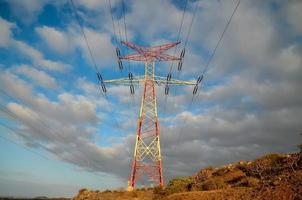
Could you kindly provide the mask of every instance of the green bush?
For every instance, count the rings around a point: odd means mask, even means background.
[[[214,177],[216,178],[212,178],[203,182],[201,186],[201,189],[204,190],[215,190],[225,188],[227,187],[227,185],[223,180],[223,179],[219,177]]]
[[[171,180],[168,184],[165,190],[168,194],[176,193],[180,192],[189,191],[192,189],[192,185],[193,185],[195,181],[194,180],[192,177],[179,177],[181,178],[176,178]]]
[[[157,186],[159,187],[154,187],[153,189],[154,199],[153,197],[154,200],[157,199],[161,199],[162,197],[167,195],[167,193],[165,189],[162,188],[164,187]]]

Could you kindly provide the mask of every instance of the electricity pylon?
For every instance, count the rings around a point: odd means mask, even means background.
[[[196,85],[196,83],[191,81],[184,81],[172,79],[170,74],[166,77],[156,76],[154,72],[155,70],[154,63],[161,61],[179,61],[179,65],[182,65],[182,60],[184,56],[184,49],[179,57],[169,55],[164,53],[165,51],[178,45],[180,42],[166,44],[158,46],[148,47],[139,46],[130,42],[126,42],[122,41],[123,44],[137,52],[126,56],[121,56],[118,47],[116,50],[118,58],[118,63],[121,70],[122,68],[122,64],[121,60],[127,60],[140,61],[145,63],[145,75],[141,76],[133,76],[130,71],[127,78],[108,80],[104,81],[104,84],[113,84],[130,86],[130,92],[134,94],[134,85],[143,85],[144,87],[138,121],[138,126],[136,136],[136,141],[134,151],[134,156],[132,164],[131,173],[128,182],[128,189],[131,190],[135,187],[137,181],[145,175],[156,185],[163,186],[164,184],[162,169],[162,163],[160,147],[160,135],[157,111],[156,94],[155,85],[165,85],[165,94],[169,94],[169,85]]]

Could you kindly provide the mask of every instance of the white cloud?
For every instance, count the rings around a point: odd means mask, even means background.
[[[99,32],[99,31],[87,28],[84,28],[85,33],[94,58],[98,66],[104,67],[108,67],[107,65],[111,66],[114,61],[115,63],[115,48],[111,42],[111,38],[109,34],[104,32]],[[81,48],[84,53],[85,59],[90,63],[92,62],[90,56],[89,51],[84,40],[82,35],[79,33],[75,39],[75,43]]]
[[[40,36],[46,43],[48,47],[59,54],[64,54],[69,53],[75,50],[75,48],[79,48],[82,52],[86,61],[92,65],[92,62],[89,50],[86,44],[81,31],[78,26],[71,26],[63,32],[52,27],[43,26],[36,28],[36,31]],[[84,31],[90,48],[93,56],[96,63],[99,67],[107,67],[112,65],[112,62],[115,62],[115,48],[111,42],[111,37],[108,33],[98,30],[84,27]]]
[[[79,5],[83,6],[88,9],[94,10],[102,8],[106,7],[105,8],[109,7],[108,1],[98,0],[79,0],[78,3]],[[117,1],[113,0],[111,1],[113,6]]]
[[[73,47],[69,37],[63,32],[56,29],[52,27],[44,26],[40,27],[37,27],[35,30],[46,43],[51,49],[59,53],[64,54],[65,54],[71,51]]]
[[[158,39],[164,39],[160,36],[164,33],[167,33],[172,35],[172,36],[176,37],[182,14],[182,11],[177,9],[171,2],[167,1],[143,1],[137,0],[139,1],[133,1],[131,11],[133,12],[128,13],[127,18],[127,25],[129,30],[135,30],[135,34],[141,34],[139,35],[148,41]],[[191,13],[186,13],[189,15]],[[153,45],[152,43],[149,45]]]
[[[294,30],[296,35],[302,34],[302,11],[301,13],[302,7],[302,2],[298,0],[292,0],[289,4],[288,2],[286,6],[285,4],[285,14],[287,18],[290,25],[292,25],[292,26]]]
[[[34,65],[44,68],[44,69],[56,71],[63,72],[69,69],[70,69],[70,65],[63,63],[59,61],[55,61],[49,60],[44,58],[43,54],[34,48],[25,43],[21,41],[16,40],[15,39],[14,44],[19,51],[23,54],[27,56],[32,61]]]
[[[0,17],[0,47],[2,47],[9,46],[7,45],[11,42],[12,38],[12,31],[11,29],[16,27],[17,26],[13,23],[7,21]]]
[[[99,104],[99,100],[94,98],[68,93],[62,93],[57,96],[57,101],[52,101],[40,94],[35,94],[29,84],[7,71],[0,75],[1,87],[12,96],[20,99],[20,101],[13,103],[8,103],[7,108],[17,116],[22,124],[21,128],[23,134],[18,136],[25,141],[26,145],[33,147],[41,147],[50,152],[55,154],[57,158],[66,162],[72,163],[89,171],[99,171],[122,175],[123,168],[129,164],[126,152],[122,153],[121,145],[114,145],[111,147],[103,148],[96,145],[93,140],[93,136],[97,130],[90,128],[100,122],[96,111],[98,106],[105,106]],[[18,93],[20,90],[25,91],[21,95]]]
[[[23,101],[27,103],[32,102],[32,98],[33,94],[32,92],[33,90],[32,85],[29,84],[23,80],[19,78],[14,74],[6,70],[7,71],[2,71],[1,69],[0,77],[1,89],[8,89],[6,90],[9,95],[12,95],[18,99],[22,99]]]
[[[94,95],[98,93],[99,91],[96,84],[88,81],[87,82],[86,78],[79,78],[77,81],[77,86],[81,89],[87,94]]]
[[[51,3],[52,4],[56,6],[59,6],[67,2],[65,1],[60,1],[40,0],[28,0],[24,1],[16,0],[4,0],[8,3],[11,14],[27,25],[28,25],[36,21],[38,16],[43,10],[44,6]]]
[[[15,27],[16,26],[12,23],[5,20],[0,17],[0,26],[2,26],[0,32],[0,37],[1,35],[0,42],[0,47],[2,46],[6,46],[9,44],[17,49],[22,54],[26,56],[31,60],[34,65],[50,70],[59,71],[59,72],[63,72],[69,69],[70,69],[70,65],[63,63],[59,61],[56,61],[45,59],[43,54],[41,52],[24,42],[19,40],[16,40],[12,35],[11,29]]]
[[[27,65],[21,65],[16,67],[16,72],[24,75],[33,80],[38,84],[41,86],[48,88],[55,89],[58,87],[56,80],[45,72],[41,70],[38,70],[34,68]]]

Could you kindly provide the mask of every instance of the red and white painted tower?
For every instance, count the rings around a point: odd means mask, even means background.
[[[142,47],[129,42],[122,42],[123,44],[136,51],[137,53],[124,56],[120,56],[119,49],[117,52],[119,59],[119,66],[122,60],[143,61],[145,65],[145,75],[133,77],[130,73],[128,78],[117,79],[104,81],[107,84],[118,84],[129,85],[131,93],[134,93],[133,85],[143,85],[144,89],[141,101],[140,111],[138,121],[138,126],[136,134],[136,139],[132,164],[131,172],[128,183],[128,188],[131,189],[135,187],[137,182],[145,176],[156,185],[162,186],[164,185],[160,144],[160,131],[157,112],[156,90],[155,85],[166,85],[165,91],[167,94],[168,84],[181,85],[195,85],[195,82],[187,81],[183,81],[172,79],[170,74],[166,77],[156,76],[154,72],[155,68],[155,62],[164,61],[181,61],[183,54],[179,57],[169,55],[164,53],[167,50],[174,47],[180,42],[150,47]]]

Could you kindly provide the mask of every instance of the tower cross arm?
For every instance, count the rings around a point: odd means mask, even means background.
[[[117,85],[123,85],[127,86],[134,85],[138,85],[143,84],[145,80],[144,77],[145,76],[134,76],[132,80],[127,77],[125,78],[114,79],[108,80],[106,80],[102,81],[106,84]]]
[[[102,81],[107,85],[107,84],[112,85],[123,85],[127,86],[134,85],[138,86],[139,85],[143,85],[145,81],[145,76],[134,76],[132,80],[131,81],[128,77],[116,79],[106,80]],[[170,85],[196,85],[196,81],[190,81],[174,79],[172,79],[167,83]],[[164,85],[168,82],[167,81],[166,77],[158,76],[154,76],[154,82],[159,86]]]
[[[168,84],[171,85],[196,85],[196,81],[189,81],[183,80],[173,79],[172,77],[172,79],[168,81]],[[165,85],[167,82],[167,78],[166,77],[158,76],[154,76],[154,80],[157,84],[158,85]]]

